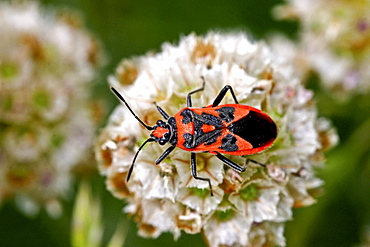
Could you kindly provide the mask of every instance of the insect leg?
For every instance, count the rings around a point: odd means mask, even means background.
[[[156,161],[156,165],[157,165],[163,161],[174,149],[177,146],[170,146],[169,148],[164,151]]]
[[[193,91],[189,92],[187,98],[187,107],[192,107],[191,96],[191,94],[193,94],[197,92],[203,91],[204,89],[205,84],[205,80],[203,76],[201,77],[203,81],[202,87]]]
[[[199,177],[197,176],[196,163],[196,155],[195,153],[191,153],[191,169],[193,178],[196,179],[206,181],[210,184],[209,185],[211,196],[213,196],[213,193],[211,183],[209,178],[205,178]]]
[[[163,116],[165,120],[168,120],[169,119],[169,115],[160,107],[155,103],[157,102],[153,102],[156,107],[158,112]]]
[[[227,165],[233,169],[240,173],[245,171],[247,165],[243,167],[242,167],[234,162],[225,157],[219,153],[218,154],[217,152],[216,157],[219,159]]]
[[[246,166],[248,166],[248,163],[251,162],[252,162],[259,165],[263,167],[266,167],[266,165],[250,159],[247,159]]]
[[[220,92],[215,99],[212,105],[212,107],[216,106],[220,105],[219,104],[225,96],[228,90],[230,90],[231,93],[234,100],[236,104],[239,104],[237,100],[233,90],[231,86],[230,85],[226,85]]]

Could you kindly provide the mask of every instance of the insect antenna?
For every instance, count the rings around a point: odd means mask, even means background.
[[[155,129],[151,126],[149,126],[142,121],[133,111],[126,101],[124,99],[120,93],[113,87],[111,86],[110,88],[115,95],[123,102],[135,118],[139,121],[142,126],[143,126],[148,130],[152,130]]]
[[[127,175],[126,181],[128,182],[131,176],[135,162],[138,155],[138,154],[143,147],[149,142],[153,142],[156,140],[152,138],[150,138],[146,140],[139,148],[134,157],[131,165],[129,169],[129,171]]]

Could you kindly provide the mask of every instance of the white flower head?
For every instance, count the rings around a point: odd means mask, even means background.
[[[15,1],[0,3],[0,144],[0,167],[1,172],[0,195],[0,201],[14,197],[16,202],[25,213],[30,214],[37,213],[43,205],[51,216],[57,216],[62,210],[58,200],[65,195],[70,186],[72,169],[85,160],[93,157],[90,150],[96,126],[96,120],[91,109],[93,105],[89,98],[90,87],[89,83],[96,74],[96,70],[100,63],[97,42],[79,25],[80,19],[70,13],[58,13],[41,9],[37,2]]]
[[[181,38],[179,45],[164,44],[160,53],[152,54],[123,61],[116,70],[116,75],[109,78],[109,82],[124,98],[138,117],[147,125],[152,126],[162,117],[153,102],[162,108],[169,116],[173,116],[187,105],[187,96],[189,92],[201,87],[203,76],[205,80],[205,89],[192,95],[192,107],[208,107],[226,84],[231,86],[239,103],[260,109],[271,117],[278,127],[278,135],[272,147],[260,153],[245,157],[239,156],[227,156],[228,159],[241,166],[248,164],[246,171],[240,173],[227,166],[214,155],[207,153],[196,153],[197,176],[210,180],[214,196],[210,194],[209,184],[205,181],[193,179],[190,166],[191,153],[176,147],[158,166],[155,162],[166,149],[155,143],[148,143],[138,154],[130,180],[126,182],[127,175],[138,147],[148,138],[149,134],[132,115],[126,106],[119,105],[111,116],[107,125],[100,135],[96,150],[96,154],[102,174],[107,176],[108,189],[115,195],[128,201],[126,212],[137,215],[140,235],[147,237],[156,237],[163,232],[172,232],[176,239],[182,231],[192,234],[202,232],[209,246],[262,246],[285,245],[285,240],[283,235],[284,223],[292,218],[292,206],[305,206],[313,202],[314,195],[310,193],[322,185],[316,177],[313,167],[323,163],[315,158],[322,155],[322,150],[335,144],[336,134],[325,120],[318,120],[312,92],[304,88],[293,74],[292,67],[282,62],[280,58],[275,56],[263,42],[252,43],[244,33],[222,33],[210,32],[203,37],[193,34]],[[227,94],[220,104],[235,103],[231,94]],[[246,162],[249,158],[256,162]]]
[[[298,61],[298,70],[301,72],[306,72],[310,69],[318,73],[324,85],[339,96],[345,97],[357,93],[367,93],[370,89],[370,73],[368,67],[370,60],[370,2],[361,0],[350,1],[342,0],[286,0],[286,4],[279,6],[275,9],[275,13],[278,18],[287,18],[299,20],[300,28],[300,40],[298,45],[287,45],[291,48],[288,57],[294,61]],[[274,39],[275,48],[280,54],[285,50],[288,41],[280,42],[281,39]]]

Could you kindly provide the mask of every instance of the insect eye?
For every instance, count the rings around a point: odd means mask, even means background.
[[[163,145],[167,142],[163,139],[161,139],[157,142],[161,145]]]
[[[164,123],[162,120],[158,120],[157,122],[157,126],[162,127],[163,127]]]

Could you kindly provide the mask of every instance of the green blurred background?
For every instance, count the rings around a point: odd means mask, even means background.
[[[109,61],[96,81],[94,96],[107,102],[107,115],[117,103],[116,98],[112,96],[108,88],[106,77],[114,72],[115,68],[121,59],[143,54],[149,51],[159,51],[163,42],[177,42],[180,36],[193,32],[203,34],[210,30],[244,30],[256,39],[264,39],[272,32],[281,32],[294,39],[297,34],[298,24],[293,22],[275,21],[271,14],[272,7],[283,2],[272,0],[231,0],[227,1],[195,0],[180,1],[166,0],[147,1],[143,0],[42,0],[43,7],[66,7],[80,12],[88,29],[101,40]],[[320,88],[316,77],[312,76],[308,85],[316,94],[320,115],[330,118],[338,129],[341,141],[340,145],[328,153],[328,167],[319,175],[326,180],[325,194],[318,199],[318,203],[310,207],[295,209],[293,221],[287,223],[286,230],[287,246],[354,246],[360,243],[364,226],[370,226],[370,164],[369,160],[370,132],[370,95],[357,96],[346,102],[338,103],[326,92]],[[70,231],[72,210],[75,193],[63,202],[65,209],[63,216],[58,219],[50,219],[43,210],[39,216],[30,219],[19,213],[11,203],[6,203],[0,210],[0,246],[71,246]],[[104,178],[94,174],[92,184],[95,196],[100,199],[103,208],[104,238],[105,244],[114,231],[118,221],[124,219],[128,228],[125,246],[200,246],[205,246],[201,235],[187,235],[183,233],[180,239],[175,243],[171,234],[163,234],[157,239],[145,239],[138,237],[136,225],[122,214],[123,201],[113,198],[105,188]],[[78,180],[75,186],[77,192]]]

